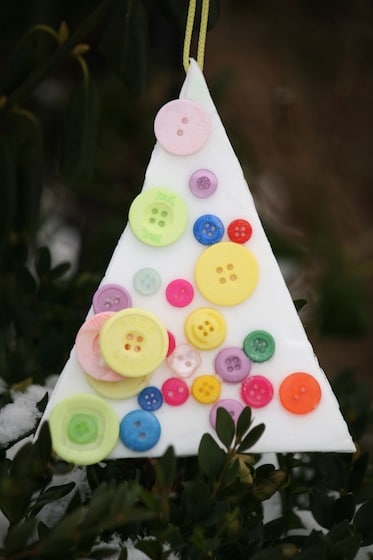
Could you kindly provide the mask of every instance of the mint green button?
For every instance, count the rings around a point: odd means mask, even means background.
[[[275,342],[273,336],[269,332],[261,330],[256,330],[248,334],[245,338],[243,348],[245,353],[252,361],[257,362],[263,362],[269,360],[272,356],[275,350]]]
[[[96,440],[98,434],[98,430],[97,419],[94,415],[88,414],[75,414],[69,422],[68,427],[68,436],[72,442],[80,444],[85,444],[90,443]]]
[[[137,196],[130,207],[129,214],[129,222],[134,235],[145,244],[153,246],[165,246],[174,243],[184,233],[187,223],[188,214],[186,205],[182,199],[173,191],[166,188],[156,187],[144,191]]]

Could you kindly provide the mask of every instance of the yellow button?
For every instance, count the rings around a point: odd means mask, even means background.
[[[259,274],[259,270],[257,261],[253,254],[244,246],[233,242],[221,242],[210,246],[201,254],[197,261],[195,268],[195,280],[200,293],[209,301],[217,305],[230,306],[239,304],[251,296],[255,289],[258,281]]]
[[[166,356],[168,350],[169,342],[167,331],[162,322],[153,314],[145,310],[137,308],[127,308],[116,313],[105,322],[99,334],[99,345],[102,356],[107,365],[115,372],[127,377],[141,377],[150,373],[158,367]]]
[[[216,348],[222,344],[226,335],[226,325],[224,317],[216,310],[208,308],[198,308],[188,315],[185,321],[184,326],[185,334],[189,342],[194,346],[200,349],[205,350]]]
[[[115,400],[129,398],[140,393],[143,388],[147,386],[151,377],[150,375],[142,377],[137,377],[124,379],[121,381],[110,382],[102,381],[92,378],[92,376],[86,374],[85,377],[89,385],[99,394],[104,397]]]
[[[195,379],[192,385],[191,391],[194,398],[199,402],[205,404],[209,404],[213,403],[217,401],[220,395],[221,387],[220,381],[216,377],[212,375],[201,375]]]

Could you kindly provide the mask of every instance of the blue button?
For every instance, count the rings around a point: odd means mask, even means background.
[[[142,409],[149,411],[153,411],[157,410],[161,407],[163,403],[163,399],[161,391],[156,387],[150,386],[144,388],[138,395],[138,402]]]
[[[219,242],[222,238],[224,234],[224,226],[221,220],[217,216],[209,214],[201,216],[195,221],[193,228],[193,232],[195,237],[197,241],[204,245],[211,245]]]
[[[120,438],[126,447],[134,451],[145,451],[154,447],[159,440],[161,432],[161,427],[159,421],[153,413],[143,410],[134,410],[126,415],[121,421],[120,426]]]
[[[151,268],[144,268],[137,271],[135,275],[133,280],[134,286],[137,292],[141,294],[146,296],[155,294],[159,289],[161,285],[161,278],[158,272]]]

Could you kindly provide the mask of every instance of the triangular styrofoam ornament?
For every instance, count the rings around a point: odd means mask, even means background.
[[[260,221],[240,165],[234,153],[197,63],[192,60],[179,98],[163,106],[155,118],[156,144],[147,169],[143,188],[130,207],[128,223],[119,241],[67,363],[51,396],[43,419],[49,419],[54,449],[59,456],[77,464],[90,464],[106,458],[145,457],[161,456],[170,444],[179,456],[196,454],[202,434],[209,432],[213,435],[217,407],[224,406],[235,420],[244,406],[251,406],[256,423],[265,423],[265,431],[252,452],[355,451],[354,446],[336,399],[308,340]]]

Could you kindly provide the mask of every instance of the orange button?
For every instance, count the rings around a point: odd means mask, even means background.
[[[306,414],[313,411],[319,403],[321,398],[321,389],[317,380],[310,374],[302,372],[295,372],[285,378],[280,387],[280,391],[279,392],[282,405],[289,411],[295,414]]]

